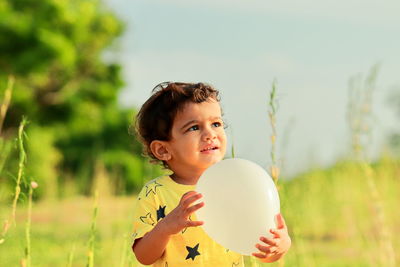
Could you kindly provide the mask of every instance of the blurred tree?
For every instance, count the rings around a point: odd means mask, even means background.
[[[127,134],[134,111],[123,109],[117,103],[118,93],[123,84],[119,64],[107,63],[101,59],[105,50],[122,33],[123,25],[99,0],[1,0],[0,5],[0,79],[0,88],[4,88],[6,77],[11,73],[16,79],[12,102],[3,126],[3,136],[12,135],[24,114],[28,117],[30,124],[27,128],[28,142],[28,154],[27,175],[31,175],[46,187],[43,192],[54,192],[65,177],[71,177],[79,182],[81,191],[89,193],[96,162],[101,161],[114,179],[120,191],[131,191],[142,184],[143,170],[143,161],[140,157],[141,149],[140,144]],[[61,179],[57,182],[57,173]]]

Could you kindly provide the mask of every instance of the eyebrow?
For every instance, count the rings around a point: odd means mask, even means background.
[[[181,130],[194,123],[198,123],[198,120],[191,120],[186,123],[180,128]],[[209,120],[214,120],[219,119],[217,120],[222,120],[222,118],[218,116],[214,117],[210,117]]]

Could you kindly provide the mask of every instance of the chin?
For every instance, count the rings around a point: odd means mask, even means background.
[[[203,157],[201,160],[202,163],[201,164],[205,169],[222,160],[224,156],[221,154],[214,154],[214,155],[206,157]]]
[[[222,157],[218,157],[214,158],[209,161],[208,162],[208,166],[206,167],[209,167],[222,160],[224,158]]]

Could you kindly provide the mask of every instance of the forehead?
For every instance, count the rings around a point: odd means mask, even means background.
[[[201,120],[216,117],[221,117],[221,108],[219,102],[212,99],[199,103],[189,102],[184,105],[181,110],[179,110],[174,120],[174,124],[184,123],[191,120]]]

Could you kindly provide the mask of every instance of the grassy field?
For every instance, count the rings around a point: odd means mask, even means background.
[[[75,197],[59,201],[53,201],[39,202],[34,204],[32,215],[31,241],[32,253],[32,266],[67,266],[72,253],[72,266],[86,266],[89,251],[88,242],[90,237],[93,208],[93,198]],[[103,198],[99,195],[97,223],[97,230],[95,244],[94,266],[132,266],[134,260],[129,250],[131,213],[134,197]],[[17,214],[17,225],[11,229],[5,241],[0,247],[0,266],[19,266],[20,260],[24,257],[25,237],[26,206],[20,205]],[[2,203],[1,210],[2,219],[6,216],[5,212],[9,207]]]
[[[345,162],[339,163],[328,169],[310,171],[291,180],[279,184],[282,210],[287,222],[293,242],[292,248],[281,263],[263,265],[248,258],[246,260],[247,266],[395,266],[400,265],[400,240],[396,237],[400,236],[400,214],[397,208],[400,202],[400,162],[389,159],[383,159],[372,166]],[[71,197],[58,201],[46,201],[34,203],[32,211],[31,242],[31,252],[32,266],[86,266],[88,257],[94,199],[85,197]],[[130,250],[130,224],[134,197],[112,197],[100,192],[98,202],[97,230],[95,235],[94,266],[138,266]],[[24,258],[27,205],[23,203],[18,205],[16,226],[11,226],[5,240],[0,246],[0,266],[21,266],[20,261]],[[10,203],[2,200],[0,207],[0,219],[4,220],[11,210]]]
[[[288,266],[397,266],[400,262],[398,251],[400,247],[398,237],[400,233],[400,215],[397,211],[397,207],[400,202],[400,168],[398,162],[388,159],[384,159],[371,168],[367,165],[342,162],[327,170],[316,170],[309,172],[282,186],[281,194],[282,198],[282,209],[286,216],[291,229],[293,240],[293,247],[287,258]]]

